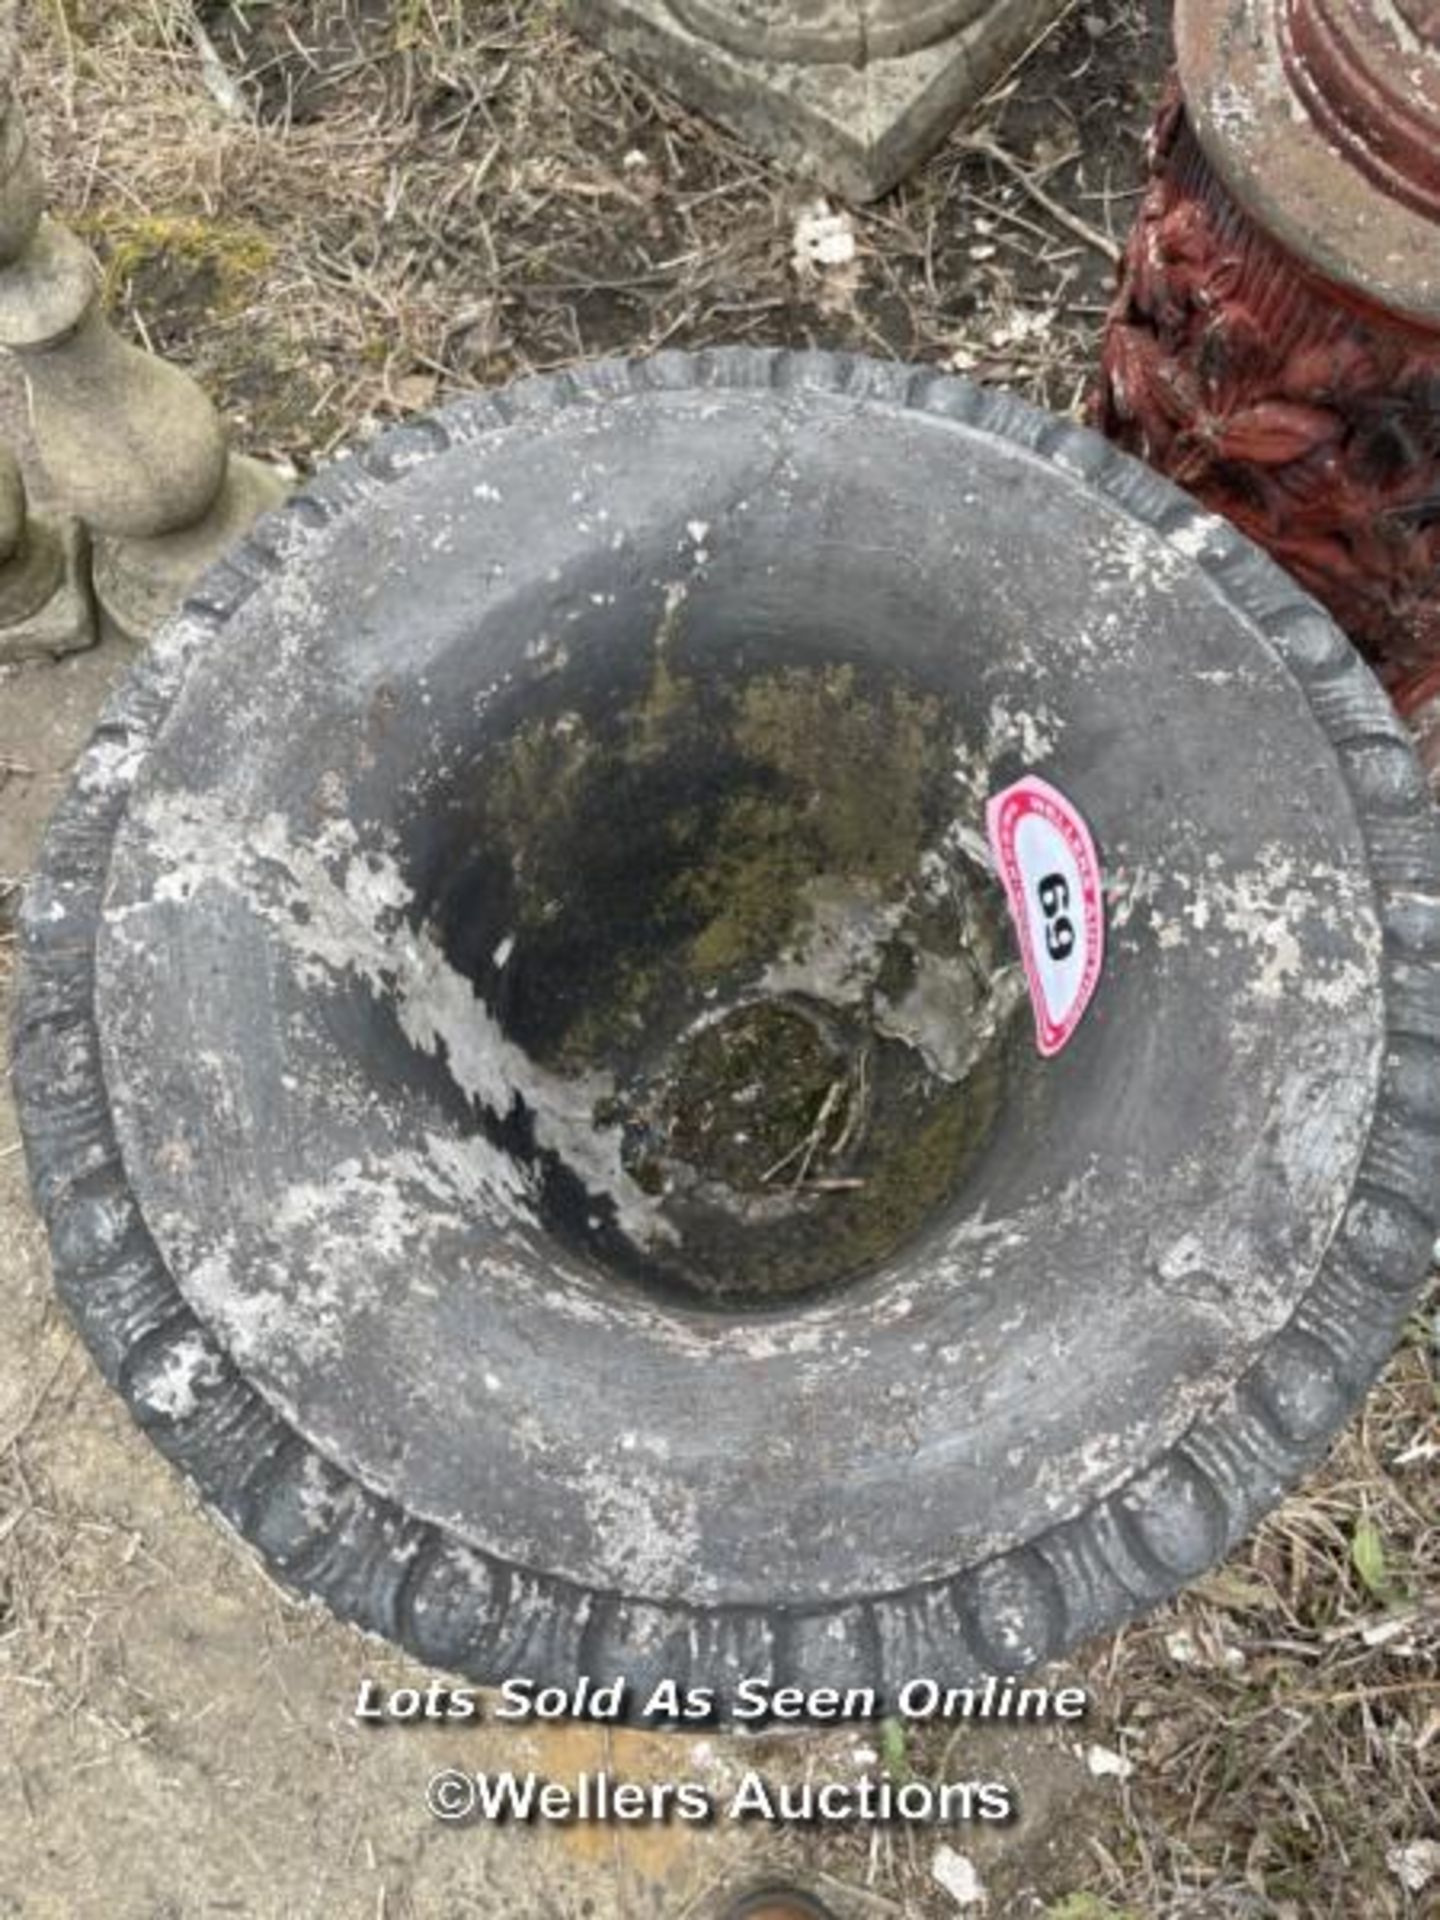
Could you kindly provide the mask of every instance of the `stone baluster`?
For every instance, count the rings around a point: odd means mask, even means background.
[[[41,655],[55,656],[92,646],[98,636],[88,571],[88,543],[82,526],[73,519],[55,519],[30,514],[18,459],[0,443],[0,663]]]
[[[43,190],[18,99],[8,89],[0,101],[0,345],[18,357],[25,376],[35,447],[51,488],[60,505],[79,516],[94,534],[93,579],[102,615],[129,638],[145,637],[174,608],[197,577],[264,511],[285,496],[284,482],[260,462],[229,454],[217,412],[190,375],[121,340],[101,311],[100,278],[91,254],[67,229],[43,215]]]

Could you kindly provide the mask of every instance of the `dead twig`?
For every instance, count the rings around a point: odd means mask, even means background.
[[[1102,255],[1114,265],[1119,265],[1123,250],[1115,240],[1066,207],[1038,184],[1032,173],[988,134],[966,137],[958,143],[964,150],[982,155],[997,164],[1013,178],[1031,199],[1069,232]]]

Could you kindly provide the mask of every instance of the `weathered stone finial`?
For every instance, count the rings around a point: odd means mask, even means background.
[[[117,628],[134,638],[144,636],[175,606],[193,580],[264,510],[284,497],[284,483],[260,463],[229,454],[218,414],[191,376],[120,339],[101,311],[99,276],[90,253],[71,233],[42,214],[43,191],[18,99],[8,89],[0,101],[0,346],[18,356],[25,371],[36,451],[58,499],[95,533],[94,582],[102,609]]]

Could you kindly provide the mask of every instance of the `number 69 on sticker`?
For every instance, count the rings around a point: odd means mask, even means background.
[[[1039,1052],[1049,1058],[1069,1042],[1096,990],[1104,959],[1104,922],[1101,869],[1093,838],[1079,811],[1055,788],[1032,774],[991,798],[985,811],[988,837],[1016,929],[1034,1013]]]

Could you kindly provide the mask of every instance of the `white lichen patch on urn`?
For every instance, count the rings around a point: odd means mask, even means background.
[[[905,993],[895,1001],[877,995],[875,1022],[877,1031],[917,1049],[934,1075],[953,1083],[963,1080],[990,1047],[1024,1000],[1025,985],[1018,967],[1002,968],[980,981],[973,964],[963,955],[941,955],[921,947],[915,954],[913,979]]]
[[[186,903],[207,885],[229,889],[275,932],[302,985],[316,989],[348,976],[360,979],[389,1004],[411,1045],[442,1060],[458,1086],[482,1110],[502,1119],[520,1100],[531,1114],[536,1145],[557,1155],[594,1195],[610,1199],[622,1230],[641,1246],[674,1237],[674,1229],[621,1163],[619,1130],[595,1125],[595,1110],[615,1091],[610,1076],[600,1071],[566,1075],[544,1068],[509,1039],[468,980],[452,966],[431,928],[409,924],[415,895],[388,850],[362,847],[351,823],[335,819],[308,843],[296,839],[283,815],[271,813],[241,829],[205,796],[161,793],[149,795],[137,811],[137,823],[166,858],[145,902],[116,908],[111,922],[122,929],[132,914],[148,915],[155,904]],[[510,1156],[472,1141],[476,1188],[504,1216],[532,1198]]]
[[[1381,934],[1367,909],[1367,886],[1364,877],[1338,865],[1300,862],[1289,848],[1277,842],[1261,848],[1247,867],[1223,874],[1209,870],[1151,873],[1131,887],[1125,912],[1112,912],[1112,924],[1126,924],[1139,903],[1148,909],[1138,937],[1151,939],[1163,954],[1222,936],[1249,952],[1253,963],[1247,989],[1252,999],[1272,1009],[1292,997],[1338,1013],[1362,1006],[1374,989],[1381,958]]]
[[[824,874],[806,883],[802,891],[799,935],[766,968],[759,982],[760,994],[777,996],[804,992],[836,1006],[859,1005],[869,993],[881,966],[884,948],[905,919],[908,905],[867,879],[847,880]]]
[[[598,1459],[588,1464],[577,1489],[596,1521],[596,1537],[605,1575],[621,1590],[651,1594],[666,1594],[685,1584],[687,1572],[696,1563],[701,1521],[696,1504],[677,1478],[659,1476],[629,1454],[616,1466]]]
[[[174,1420],[185,1420],[196,1411],[200,1392],[219,1383],[222,1373],[221,1363],[204,1334],[197,1330],[185,1334],[167,1349],[158,1367],[151,1369],[139,1394],[140,1401],[152,1411]]]

